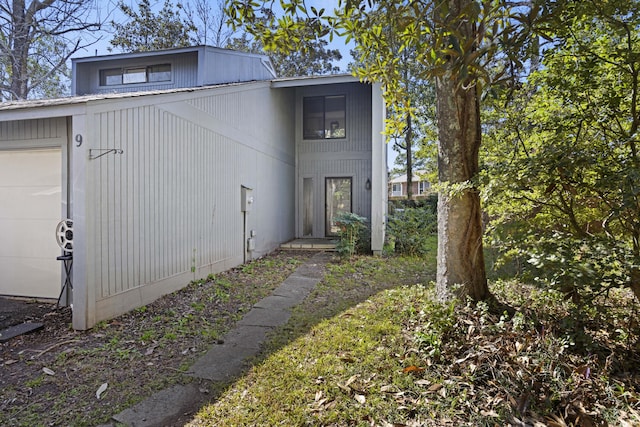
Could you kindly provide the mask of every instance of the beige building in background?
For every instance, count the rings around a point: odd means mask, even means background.
[[[399,176],[389,179],[388,190],[388,196],[389,200],[407,200],[408,188],[407,175],[404,174]],[[419,199],[427,197],[432,192],[430,183],[423,175],[420,171],[416,174],[412,175],[412,194],[414,199]]]

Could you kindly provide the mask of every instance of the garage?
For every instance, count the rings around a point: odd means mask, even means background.
[[[58,298],[61,286],[61,263],[55,259],[62,253],[55,240],[55,228],[61,217],[62,177],[61,148],[44,148],[42,149],[0,150],[0,233],[2,244],[0,244],[0,294],[6,295],[45,298]]]

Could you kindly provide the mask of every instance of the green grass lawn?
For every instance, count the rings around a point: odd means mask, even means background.
[[[538,425],[563,426],[640,425],[640,392],[637,325],[627,322],[638,304],[626,293],[611,294],[601,308],[576,319],[569,305],[560,295],[512,281],[495,281],[491,291],[518,310],[514,317],[490,312],[486,306],[461,303],[443,305],[435,302],[432,282],[435,268],[435,259],[359,257],[351,260],[330,264],[326,278],[294,314],[289,324],[274,333],[271,342],[246,376],[231,385],[219,399],[202,408],[189,425],[194,426],[468,426]]]

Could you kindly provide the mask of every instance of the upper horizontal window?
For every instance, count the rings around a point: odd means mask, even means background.
[[[123,80],[122,77],[122,69],[109,69],[105,70],[100,70],[100,86],[117,85],[121,85]]]
[[[343,95],[336,95],[332,96],[323,96],[305,97],[303,100],[303,139],[337,139],[346,137],[346,97]]]
[[[123,76],[122,83],[124,84],[147,83],[147,75],[146,68],[142,67],[140,68],[129,68],[123,70]]]
[[[156,82],[171,81],[171,64],[160,64],[151,66],[141,67],[117,68],[100,70],[100,86],[106,86],[129,84],[153,83]]]
[[[171,64],[163,64],[161,65],[154,65],[147,68],[148,82],[154,82],[171,81]]]

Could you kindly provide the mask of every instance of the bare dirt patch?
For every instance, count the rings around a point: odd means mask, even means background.
[[[23,323],[29,323],[42,322],[56,310],[56,304],[45,302],[40,302],[32,300],[22,300],[6,298],[0,298],[0,331],[12,326]]]

